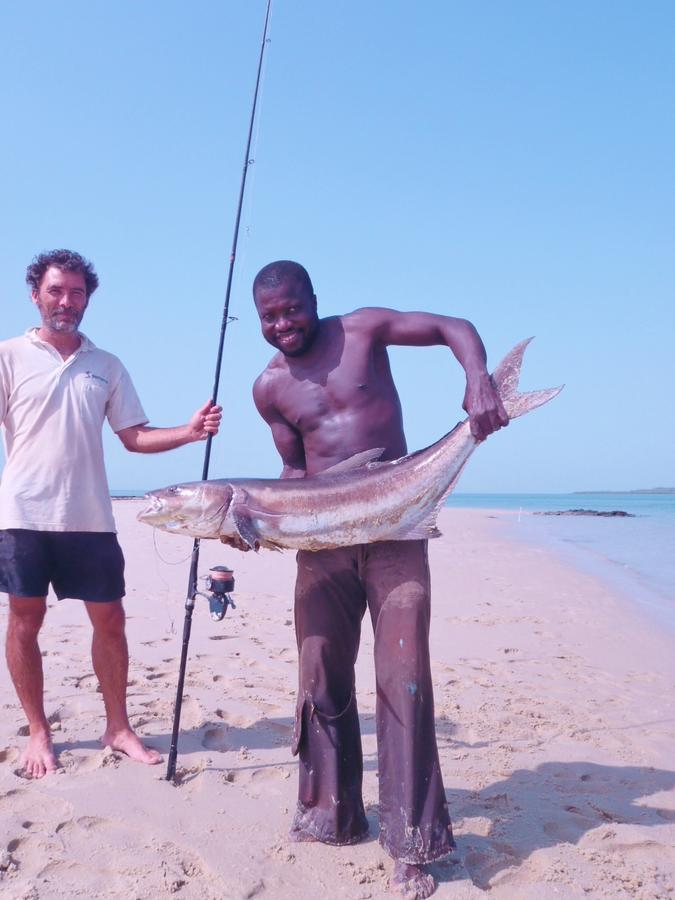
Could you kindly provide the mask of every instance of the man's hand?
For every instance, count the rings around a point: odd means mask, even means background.
[[[222,407],[209,400],[193,414],[188,423],[188,428],[193,441],[205,440],[209,434],[216,435],[218,432],[222,416]]]
[[[498,392],[491,377],[486,373],[477,379],[468,382],[462,406],[469,416],[471,432],[477,441],[483,441],[492,433],[509,424],[509,418],[505,410]]]

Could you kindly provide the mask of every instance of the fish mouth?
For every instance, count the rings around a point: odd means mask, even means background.
[[[222,521],[227,509],[227,504],[221,504],[214,510],[210,512],[199,512],[193,508],[171,509],[171,502],[152,494],[147,494],[144,498],[148,503],[137,515],[137,520],[167,532],[197,537],[213,537]]]
[[[151,494],[146,494],[143,498],[147,505],[137,514],[137,521],[151,523],[157,521],[165,510],[165,504],[161,499]]]

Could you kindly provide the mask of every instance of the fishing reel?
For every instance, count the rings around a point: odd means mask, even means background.
[[[210,568],[208,574],[202,578],[209,593],[196,592],[195,596],[201,596],[208,600],[211,618],[215,621],[221,621],[224,617],[229,606],[235,609],[235,604],[230,594],[234,589],[235,583],[233,571],[224,565],[217,565]]]

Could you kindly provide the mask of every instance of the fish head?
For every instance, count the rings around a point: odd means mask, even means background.
[[[144,497],[147,506],[136,516],[139,521],[168,532],[202,538],[215,538],[219,536],[221,526],[229,508],[233,492],[231,484],[215,481],[201,481],[174,485],[148,492]]]

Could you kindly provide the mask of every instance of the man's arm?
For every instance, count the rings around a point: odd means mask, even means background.
[[[197,410],[186,424],[174,427],[156,428],[146,425],[132,426],[121,430],[116,433],[128,451],[141,453],[155,453],[173,449],[195,441],[205,440],[209,434],[215,435],[218,431],[222,415],[222,408],[210,400]]]
[[[270,374],[266,370],[256,381],[253,388],[253,397],[257,410],[270,427],[275,446],[281,457],[283,466],[280,478],[301,478],[306,476],[306,464],[304,447],[302,439],[298,431],[291,426],[279,411],[273,399]]]
[[[509,420],[498,393],[487,370],[485,346],[472,323],[464,319],[422,312],[404,312],[383,308],[362,308],[345,318],[353,319],[356,327],[366,329],[375,341],[383,345],[420,346],[445,345],[451,350],[465,371],[467,385],[462,406],[469,416],[472,433],[477,440],[483,440],[491,433],[508,424]]]
[[[275,445],[282,459],[283,467],[280,478],[303,478],[306,474],[305,456],[302,440],[298,432],[285,420],[276,407],[272,399],[270,379],[266,370],[256,381],[253,388],[253,396],[256,407],[263,418],[270,426]],[[244,552],[251,550],[249,545],[237,536],[230,537],[220,536],[221,542]],[[255,549],[259,549],[257,543]]]

